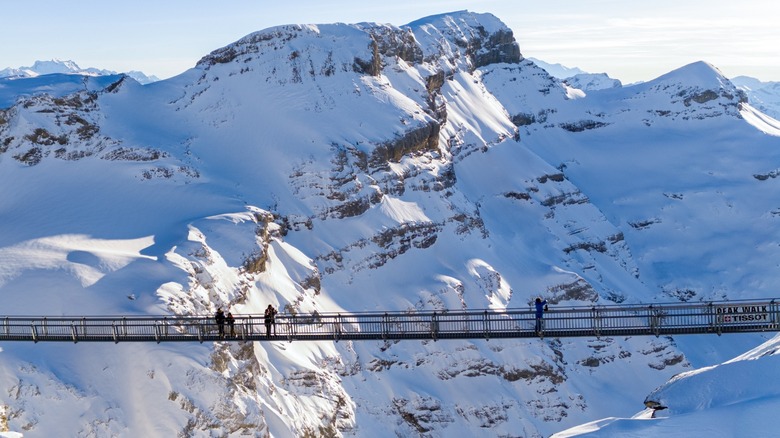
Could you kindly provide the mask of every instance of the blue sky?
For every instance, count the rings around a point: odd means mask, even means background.
[[[765,81],[780,81],[780,26],[775,22],[780,13],[780,3],[763,0],[655,0],[651,3],[623,0],[534,0],[394,0],[375,2],[347,0],[230,1],[176,0],[111,3],[104,0],[37,0],[5,2],[0,17],[0,68],[30,66],[35,60],[60,59],[74,61],[83,67],[95,67],[121,71],[138,70],[164,78],[178,74],[191,67],[203,56],[252,32],[281,24],[373,21],[401,25],[425,16],[462,9],[493,13],[513,29],[523,55],[592,72],[606,72],[626,83],[650,79],[691,62],[702,60],[712,63],[728,76],[749,75]]]

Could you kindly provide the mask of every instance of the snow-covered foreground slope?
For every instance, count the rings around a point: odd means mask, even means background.
[[[646,403],[651,407],[630,418],[609,418],[576,427],[553,435],[554,438],[595,436],[610,437],[705,436],[709,437],[772,436],[776,434],[770,420],[780,407],[780,387],[777,380],[778,356],[780,337],[776,336],[761,345],[735,358],[720,364],[681,373],[653,392],[646,398]]]
[[[584,92],[565,85],[522,57],[509,29],[492,15],[461,12],[422,19],[403,27],[376,24],[283,26],[260,31],[205,56],[196,67],[172,79],[143,86],[126,76],[75,83],[60,77],[49,92],[32,78],[5,81],[0,123],[0,267],[0,289],[7,314],[212,314],[219,306],[240,314],[260,314],[269,303],[290,314],[333,311],[527,308],[541,294],[552,306],[769,297],[778,289],[778,215],[775,203],[780,141],[761,114],[745,105],[743,95],[710,65],[697,62],[643,85]],[[162,436],[543,436],[608,415],[630,416],[647,394],[678,372],[721,361],[761,343],[760,335],[736,338],[699,337],[696,342],[667,338],[631,338],[400,342],[227,342],[210,345],[3,345],[1,395],[9,430],[31,435]]]

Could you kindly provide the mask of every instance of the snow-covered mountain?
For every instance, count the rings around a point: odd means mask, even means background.
[[[580,74],[564,79],[564,83],[574,88],[582,90],[587,92],[590,91],[621,87],[622,85],[621,81],[617,79],[611,78],[605,73],[599,74]]]
[[[622,81],[610,77],[605,73],[588,73],[576,67],[569,67],[556,63],[550,63],[534,58],[527,58],[545,70],[552,76],[561,80],[570,87],[586,92],[623,86]],[[738,76],[730,79],[731,82],[744,92],[750,105],[765,114],[775,119],[780,119],[780,82],[764,82],[748,76]]]
[[[780,120],[780,82],[776,81],[770,82],[762,82],[755,78],[744,76],[740,76],[732,78],[732,82],[745,92],[751,105],[768,115],[776,119]]]
[[[47,61],[36,61],[33,66],[27,67],[12,68],[10,67],[0,70],[0,77],[32,77],[49,74],[57,73],[72,74],[101,75],[102,72],[109,73],[104,71],[93,69],[89,71],[80,68],[75,62],[68,60],[65,61],[55,59]]]
[[[606,73],[589,73],[575,67],[573,68],[567,67],[561,64],[553,64],[534,58],[527,58],[554,77],[562,80],[569,86],[586,92],[596,90],[621,87],[622,83],[620,80],[609,77]]]
[[[559,63],[550,63],[537,58],[529,57],[528,60],[529,60],[546,71],[552,76],[560,79],[564,79],[583,74],[591,74],[577,67],[569,67]]]
[[[583,92],[565,84],[522,56],[510,29],[492,15],[462,11],[422,19],[401,27],[376,23],[280,26],[256,32],[203,57],[191,71],[145,86],[126,76],[88,77],[53,75],[50,88],[39,77],[2,82],[0,125],[0,289],[7,315],[210,314],[220,306],[240,314],[260,314],[269,303],[291,314],[334,311],[527,308],[538,294],[555,306],[772,297],[780,285],[780,225],[776,198],[780,160],[780,125],[747,104],[744,94],[707,62],[691,64],[644,84]],[[211,344],[5,344],[0,353],[0,427],[32,436],[74,435],[113,436],[544,436],[607,416],[627,417],[641,409],[646,396],[677,373],[725,361],[764,342],[762,334],[734,337],[561,339],[415,342],[223,342]]]
[[[0,70],[0,78],[29,78],[43,75],[60,74],[68,74],[90,76],[108,76],[117,75],[117,72],[103,69],[93,68],[81,68],[74,62],[70,60],[62,60],[54,59],[45,61],[35,61],[33,65],[29,67],[7,68]],[[124,73],[140,83],[146,84],[160,80],[155,75],[148,76],[142,72],[138,71],[130,71]]]

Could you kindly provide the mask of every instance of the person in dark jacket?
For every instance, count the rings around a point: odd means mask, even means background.
[[[535,318],[536,322],[535,327],[535,331],[540,334],[543,329],[543,313],[548,310],[547,305],[547,300],[542,300],[539,296],[535,300]]]
[[[277,310],[270,304],[269,304],[265,311],[264,318],[266,329],[266,336],[270,338],[272,327],[275,336],[275,315],[277,314]]]
[[[220,308],[219,307],[215,315],[215,320],[217,325],[219,337],[221,339],[225,338],[224,337],[224,333],[225,315],[222,309]]]
[[[236,336],[235,332],[235,328],[234,326],[235,320],[231,312],[228,312],[226,317],[226,321],[228,326],[230,335],[231,337],[235,337]]]

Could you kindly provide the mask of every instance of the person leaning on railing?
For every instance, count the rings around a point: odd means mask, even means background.
[[[535,299],[535,320],[536,322],[535,327],[535,331],[540,334],[543,329],[543,313],[548,310],[547,304],[547,300],[542,300],[540,296]]]

